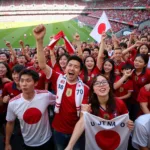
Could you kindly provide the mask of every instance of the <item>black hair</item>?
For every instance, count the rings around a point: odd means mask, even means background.
[[[103,53],[104,55],[104,60],[108,59],[109,58],[108,53],[107,49],[106,51],[105,49]]]
[[[8,60],[6,61],[9,62],[10,56],[8,53],[4,52],[0,52],[0,55],[3,54],[7,57]]]
[[[100,106],[97,95],[95,93],[93,87],[94,87],[94,83],[97,81],[97,77],[100,76],[104,77],[108,82],[109,84],[110,89],[109,93],[109,97],[106,105],[108,106],[106,107],[107,109],[106,111],[109,113],[114,113],[114,112],[116,108],[116,102],[113,94],[113,90],[111,84],[107,78],[103,75],[98,75],[93,78],[89,94],[89,102],[91,105],[92,113],[97,116],[99,116],[99,106]]]
[[[15,73],[20,73],[24,68],[25,70],[25,66],[18,64],[16,64],[12,69],[12,73],[17,72]]]
[[[87,51],[89,54],[90,56],[91,54],[91,50],[88,48],[84,48],[83,52]]]
[[[28,44],[24,45],[30,47],[30,45]]]
[[[118,47],[113,50],[123,50],[119,47]]]
[[[133,65],[129,63],[125,63],[122,67],[121,69],[123,70],[132,69],[133,69]]]
[[[66,49],[64,47],[58,47],[57,51],[56,52],[56,58],[60,57],[59,56],[59,49],[62,48],[64,51],[64,53],[67,53]]]
[[[123,42],[122,42],[118,45],[121,47],[125,48],[126,49],[127,48],[127,44]]]
[[[20,57],[24,56],[26,59],[26,56],[22,54],[19,54],[18,57]]]
[[[146,38],[148,40],[147,36],[142,36],[141,35],[140,40],[143,38]]]
[[[39,81],[39,75],[36,71],[29,69],[25,69],[21,71],[19,75],[19,78],[20,80],[22,75],[27,75],[32,76],[32,77],[34,81],[35,82]]]
[[[75,60],[79,62],[80,64],[80,70],[83,70],[84,72],[84,78],[83,82],[86,83],[88,80],[88,72],[86,67],[83,62],[81,58],[75,55],[71,55],[73,56],[70,56],[67,62],[67,65],[71,60]]]
[[[99,47],[97,46],[95,46],[94,49],[98,49],[99,51]]]

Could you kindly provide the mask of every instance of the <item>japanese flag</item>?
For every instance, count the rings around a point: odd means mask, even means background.
[[[86,143],[85,150],[127,150],[129,137],[130,136],[130,132],[127,126],[127,122],[129,119],[129,118],[128,114],[122,115],[111,120],[106,120],[88,113],[87,112],[83,112],[84,116],[85,131]]]
[[[101,17],[98,21],[96,25],[90,34],[91,37],[95,39],[99,44],[101,40],[101,36],[103,32],[107,32],[111,27],[110,23],[109,22],[105,12],[104,11]]]

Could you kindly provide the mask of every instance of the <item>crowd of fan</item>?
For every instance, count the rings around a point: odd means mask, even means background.
[[[130,22],[134,24],[137,23],[139,23],[145,20],[150,19],[150,15],[148,14],[150,14],[148,10],[105,10],[106,14],[110,20],[111,19],[112,19],[120,21]],[[89,14],[95,16],[100,17],[102,14],[103,10],[97,10],[99,11],[95,11],[91,14]]]
[[[103,8],[101,9],[105,8],[120,7],[137,7],[148,6],[149,4],[149,0],[139,0],[131,3],[131,1],[129,0],[122,1],[116,0],[111,0],[96,2],[97,1],[93,2],[86,2],[79,0],[73,0],[75,1],[69,0],[63,0],[65,1],[57,0],[59,1],[51,0],[36,0],[32,1],[22,0],[13,0],[15,1],[7,0],[8,1],[1,0],[1,4],[0,5],[1,7],[5,7],[14,5],[14,6],[31,5],[35,6],[37,5],[41,5],[41,8],[43,8],[43,5],[57,5],[63,7],[64,5],[73,6],[75,9],[78,6],[83,6],[89,8]]]
[[[88,17],[90,16],[84,16],[82,15],[81,17],[81,15],[77,17],[78,20],[86,24],[91,26],[95,26],[98,20],[98,18]],[[111,21],[110,22],[110,23],[114,32],[117,32],[124,28],[128,27],[129,26],[124,24]]]
[[[150,50],[149,45],[150,47],[150,28],[147,27],[141,31],[133,31],[130,36],[120,38],[119,40],[114,34],[111,39],[107,39],[106,34],[103,33],[102,38],[101,44],[94,43],[80,42],[80,36],[77,32],[74,36],[72,43],[75,49],[75,53],[74,54],[82,59],[86,68],[86,69],[81,72],[80,77],[87,86],[91,86],[93,78],[100,73],[107,77],[113,88],[116,99],[121,99],[120,102],[117,100],[118,103],[125,103],[122,105],[126,105],[129,111],[130,119],[134,121],[137,117],[142,114],[146,114],[150,112],[148,97],[146,97],[149,93],[150,84],[150,74],[149,70],[150,66],[149,54]],[[21,51],[18,55],[13,49],[10,42],[6,41],[6,45],[9,49],[9,53],[1,52],[0,55],[0,80],[1,84],[0,115],[0,121],[1,129],[5,124],[5,118],[7,113],[7,121],[11,123],[11,118],[16,119],[12,116],[13,110],[11,113],[7,111],[7,103],[15,103],[19,106],[21,101],[20,97],[15,97],[16,96],[21,93],[19,82],[19,77],[17,77],[19,71],[18,68],[27,69],[36,71],[39,75],[39,80],[37,85],[36,83],[36,89],[43,90],[55,91],[56,89],[52,86],[47,81],[46,76],[49,77],[51,73],[44,70],[50,67],[53,69],[52,74],[56,71],[57,73],[65,75],[70,52],[65,46],[58,45],[51,49],[46,46],[43,50],[43,45],[39,45],[42,43],[40,37],[44,27],[42,25],[42,30],[38,31],[39,27],[34,31],[34,36],[36,37],[37,49],[31,51],[29,45],[25,45],[22,41],[18,42],[20,43]],[[57,117],[57,122],[55,119],[55,125],[52,126],[55,128],[60,129],[60,122]],[[73,69],[77,69],[73,67],[68,74],[72,80],[72,78],[74,75]],[[134,139],[134,144],[142,146],[140,142],[136,139]],[[47,67],[42,69],[42,62],[47,63]],[[45,61],[43,61],[41,55],[39,55],[39,51],[43,52],[43,57]],[[22,128],[22,132],[25,132],[25,127]],[[67,116],[63,114],[60,119]],[[57,80],[51,80],[51,83],[55,82]],[[64,127],[66,131],[70,133],[66,127]],[[56,148],[59,141],[56,140]],[[42,91],[38,91],[38,94],[43,93]],[[24,86],[23,90],[28,91]],[[54,40],[52,36],[49,40]],[[19,98],[19,102],[14,100]],[[41,131],[37,130],[36,134]],[[6,144],[8,149],[9,143]],[[30,148],[26,144],[27,149]],[[38,60],[37,57],[37,50],[38,52]],[[143,89],[146,94],[143,94]],[[145,99],[140,98],[145,96]],[[7,137],[6,139],[7,142],[9,141]],[[56,78],[54,75],[51,77]],[[136,107],[140,105],[142,107]],[[134,67],[134,73],[132,69],[133,69]],[[52,69],[47,69],[50,71]],[[24,82],[22,80],[22,85]],[[137,93],[139,93],[139,98]],[[106,117],[105,115],[101,117]],[[41,138],[36,136],[35,136],[37,138]],[[100,87],[104,85],[100,85]],[[67,123],[66,121],[63,123]],[[23,137],[25,136],[23,133]],[[12,99],[14,97],[16,98]]]

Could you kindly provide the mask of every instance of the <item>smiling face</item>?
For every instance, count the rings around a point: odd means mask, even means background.
[[[60,47],[58,50],[58,55],[60,56],[65,53],[64,49]]]
[[[105,77],[101,76],[98,76],[94,84],[93,85],[93,89],[95,94],[99,97],[103,97],[108,96],[110,89],[109,84]]]
[[[105,73],[110,73],[113,67],[111,63],[108,61],[107,60],[104,64],[104,69]]]
[[[134,65],[135,69],[143,69],[146,65],[142,57],[141,56],[137,56],[139,57],[136,57],[134,61]]]
[[[141,53],[139,54],[147,54],[149,51],[148,47],[146,45],[142,45],[140,48],[139,52]]]
[[[121,49],[115,49],[114,52],[114,59],[117,61],[121,61],[122,56],[122,52]]]
[[[6,75],[7,71],[7,70],[6,66],[2,63],[0,63],[0,77],[4,77]]]
[[[67,65],[65,71],[67,75],[67,80],[71,83],[72,83],[76,82],[77,78],[80,73],[81,69],[80,71],[80,62],[76,60],[70,60]]]
[[[61,68],[65,68],[66,67],[68,58],[64,55],[60,58],[59,63],[59,64]]]
[[[85,61],[85,65],[87,69],[88,70],[92,70],[94,68],[95,64],[94,59],[91,57],[87,57]]]

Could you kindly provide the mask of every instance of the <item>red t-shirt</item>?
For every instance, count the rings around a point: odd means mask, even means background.
[[[28,67],[33,66],[33,62],[27,62],[25,65],[25,67]]]
[[[137,54],[137,50],[134,48],[133,48],[130,55],[130,60],[133,62]]]
[[[123,101],[116,98],[115,101],[116,99],[116,109],[114,113],[109,113],[106,111],[101,107],[100,106],[99,113],[99,117],[109,120],[110,120],[118,116],[128,113],[127,107],[126,106]]]
[[[48,66],[52,67],[51,60],[47,60],[47,62],[46,62]]]
[[[150,111],[150,91],[146,91],[145,87],[142,87],[140,90],[139,94],[138,95],[138,99],[137,99],[139,103],[143,102],[147,102],[148,104],[148,108]]]
[[[15,66],[17,62],[17,58],[16,57],[12,63],[12,61],[8,63],[9,68],[11,69]]]
[[[57,64],[55,64],[53,68],[54,71],[60,73],[58,74],[63,74],[64,75],[65,74],[63,70],[61,70],[60,66]]]
[[[115,95],[116,97],[120,97],[125,95],[128,94],[129,90],[131,92],[133,92],[133,81],[130,79],[127,80],[127,81],[122,84],[119,88],[115,90]],[[121,77],[119,76],[117,76],[115,82],[119,81]]]
[[[75,125],[79,119],[79,117],[77,115],[76,105],[75,102],[75,98],[76,84],[71,85],[73,84],[66,83],[66,86],[63,93],[62,98],[61,104],[60,108],[59,113],[56,113],[52,124],[53,127],[56,131],[61,132],[67,134],[72,134],[73,130],[75,126]],[[56,83],[59,76],[59,74],[54,71],[52,71],[52,75],[49,80],[51,80],[52,84],[54,84],[56,90]],[[82,103],[85,104],[89,103],[88,102],[88,95],[89,89],[85,84],[84,89],[84,94]]]
[[[122,62],[118,63],[115,63],[115,73],[118,72],[121,74],[122,67],[125,63],[126,62]],[[118,75],[118,74],[117,73],[117,75]]]
[[[100,74],[100,71],[96,65],[93,70],[90,72],[88,72],[88,81],[85,83],[90,87],[91,84],[93,79],[96,75]],[[83,81],[84,77],[84,72],[83,69],[80,75],[80,77]]]
[[[39,80],[37,86],[36,85],[35,89],[44,90],[45,90],[45,84],[47,80],[46,77],[45,73],[39,68],[36,68],[33,66],[27,68],[35,71],[39,74]]]
[[[133,73],[131,77],[131,78],[133,82],[133,90],[134,90],[132,94],[132,102],[136,102],[137,100],[138,92],[139,94],[140,90],[142,87],[150,82],[150,70],[148,69],[145,70],[147,71],[143,74],[142,72],[140,75],[136,75],[136,74],[134,71]]]
[[[21,90],[17,89],[15,82],[8,82],[10,83],[6,83],[4,86],[2,94],[2,97],[9,95],[10,97],[11,98],[12,98],[20,94],[21,92]]]
[[[7,110],[7,104],[2,104],[4,105],[0,106],[0,114],[5,113]],[[6,82],[0,85],[0,94],[3,98],[3,92],[5,84],[9,83],[10,82]]]

